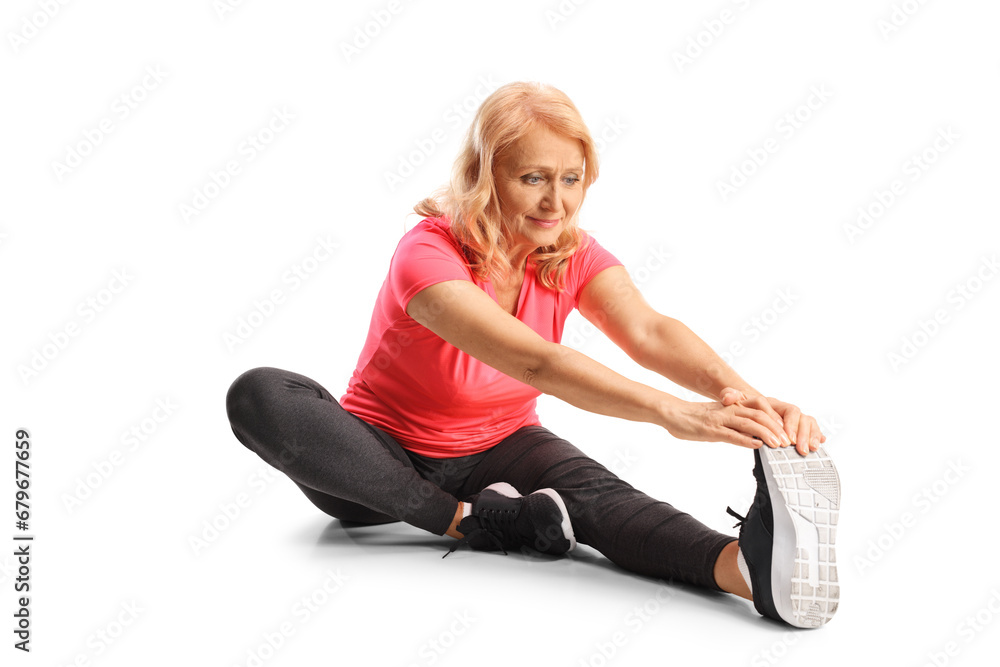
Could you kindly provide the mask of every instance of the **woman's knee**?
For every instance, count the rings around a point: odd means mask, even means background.
[[[282,370],[270,367],[258,367],[246,371],[236,378],[228,389],[226,397],[226,410],[230,423],[234,425],[242,423],[252,415],[258,412],[261,404],[270,387],[281,377]]]

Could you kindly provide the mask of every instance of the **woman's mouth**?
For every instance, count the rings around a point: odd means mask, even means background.
[[[546,228],[552,228],[558,225],[561,219],[540,219],[529,216],[528,215],[528,219],[537,225]]]

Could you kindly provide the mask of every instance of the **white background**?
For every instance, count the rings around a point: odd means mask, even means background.
[[[990,2],[584,2],[401,2],[283,2],[132,2],[47,3],[18,0],[3,5],[0,249],[3,325],[0,431],[6,443],[2,564],[4,664],[58,665],[547,664],[840,664],[862,655],[866,663],[981,665],[998,652],[1000,577],[994,564],[998,310],[996,182],[1000,7]],[[492,87],[514,80],[543,80],[567,92],[602,143],[602,171],[582,212],[582,224],[625,263],[652,305],[686,323],[718,351],[753,385],[820,418],[844,485],[838,549],[843,602],[833,622],[818,631],[796,632],[762,619],[742,600],[630,575],[586,547],[555,561],[463,551],[441,560],[450,540],[404,525],[343,529],[235,440],[224,413],[224,393],[239,372],[271,365],[311,375],[339,397],[357,360],[375,296],[413,204],[444,183],[473,109]],[[717,530],[733,532],[725,507],[745,510],[753,492],[750,452],[729,445],[681,442],[652,426],[589,415],[545,396],[541,421],[645,491],[689,511]],[[14,651],[13,440],[22,426],[32,437],[32,653]],[[631,377],[694,398],[637,367],[574,316],[565,341]],[[211,179],[233,159],[241,170],[219,189]],[[252,313],[276,289],[283,298],[266,318]],[[258,323],[239,344],[226,344],[243,319]],[[320,239],[339,245],[332,257],[314,261]],[[268,135],[276,109],[294,118]],[[287,279],[295,266],[314,269],[303,283]],[[861,206],[878,214],[852,233]],[[210,195],[196,215],[184,216],[197,194]],[[250,158],[249,136],[265,142]],[[724,198],[719,183],[740,184]],[[306,614],[301,598],[320,601]]]

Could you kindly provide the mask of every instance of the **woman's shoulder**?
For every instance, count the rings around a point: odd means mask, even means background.
[[[424,242],[433,243],[442,243],[457,247],[457,241],[451,230],[450,220],[444,216],[425,217],[404,234],[401,240],[401,244],[405,242],[414,243]]]
[[[404,311],[410,298],[420,290],[435,283],[450,280],[471,280],[470,271],[459,247],[450,230],[450,225],[445,218],[424,218],[403,235],[391,260],[387,282],[397,295]]]
[[[442,217],[424,217],[404,234],[398,244],[392,260],[392,265],[422,263],[428,260],[436,262],[445,261],[464,267],[466,263],[461,246],[452,231],[449,219]]]
[[[591,233],[579,227],[579,243],[570,258],[571,262],[578,262],[597,255],[610,255],[611,253],[603,246],[598,241]]]
[[[597,239],[586,231],[580,229],[580,241],[578,247],[570,257],[565,276],[567,289],[579,298],[579,292],[598,272],[610,267],[622,264],[616,256],[599,243]]]

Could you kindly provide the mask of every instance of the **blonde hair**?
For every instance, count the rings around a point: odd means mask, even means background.
[[[541,125],[556,133],[581,142],[585,161],[582,181],[583,195],[598,176],[598,163],[596,146],[578,110],[566,94],[552,86],[536,82],[513,82],[500,87],[485,99],[477,111],[453,167],[450,183],[416,205],[413,211],[425,217],[449,217],[452,232],[461,243],[470,267],[480,279],[506,278],[513,270],[507,252],[499,200],[493,169],[496,158],[535,127]],[[537,249],[529,257],[543,286],[560,291],[570,256],[580,247],[584,237],[578,225],[579,207],[554,244]]]

